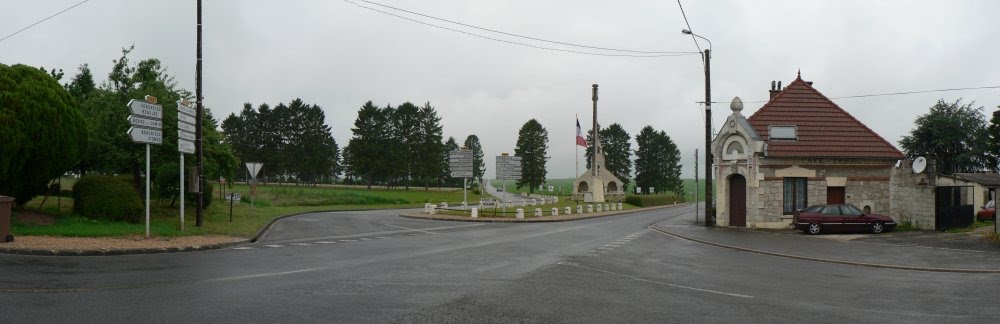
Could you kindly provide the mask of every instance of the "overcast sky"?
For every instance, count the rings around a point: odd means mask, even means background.
[[[323,107],[338,145],[347,145],[358,108],[369,99],[379,105],[430,102],[443,118],[444,134],[462,142],[469,133],[480,136],[487,159],[487,179],[495,176],[493,157],[503,152],[513,153],[519,127],[534,117],[550,132],[548,178],[574,177],[575,117],[589,130],[591,113],[591,84],[600,84],[598,117],[604,125],[619,123],[634,137],[645,124],[664,131],[680,146],[685,178],[693,178],[694,150],[704,156],[704,96],[704,69],[699,55],[646,58],[584,55],[514,45],[427,26],[337,0],[304,1],[205,0],[204,5],[204,102],[221,120],[247,103],[276,105],[297,98]],[[730,113],[728,102],[736,95],[745,101],[747,117],[762,106],[772,79],[790,83],[801,68],[803,78],[829,97],[1000,85],[1000,1],[682,1],[693,32],[712,40],[712,88],[714,104],[713,124],[719,125]],[[141,0],[93,0],[0,42],[0,63],[62,68],[70,80],[80,64],[88,62],[98,82],[103,82],[123,47],[135,44],[132,61],[158,57],[183,89],[195,90],[195,1]],[[556,41],[628,50],[697,52],[693,40],[679,31],[687,27],[676,1],[377,0],[383,4],[500,31]],[[940,99],[974,101],[989,114],[1000,104],[1000,88],[835,100],[839,105],[894,145],[913,128],[913,120]],[[0,1],[0,38],[80,2],[75,0]],[[409,18],[495,38],[576,51],[606,52],[527,40],[471,29],[383,8]]]

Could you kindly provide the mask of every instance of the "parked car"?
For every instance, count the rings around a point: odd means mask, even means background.
[[[994,220],[995,216],[995,201],[990,199],[977,214],[977,218],[982,221],[983,220]]]
[[[801,210],[793,217],[793,225],[798,229],[813,235],[823,232],[858,232],[869,232],[877,234],[894,229],[897,224],[888,216],[866,213],[851,204],[834,204],[832,205],[815,205]]]

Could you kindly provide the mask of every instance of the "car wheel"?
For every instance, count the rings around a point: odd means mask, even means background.
[[[878,234],[883,232],[884,230],[884,224],[880,222],[876,222],[871,225],[871,232],[874,234]]]
[[[806,231],[808,234],[815,235],[820,233],[821,231],[821,224],[812,223],[810,224],[809,224]]]

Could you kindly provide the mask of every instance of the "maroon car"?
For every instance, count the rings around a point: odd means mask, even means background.
[[[995,204],[994,200],[989,200],[977,214],[977,218],[981,221],[988,220],[993,220],[995,216]]]
[[[793,225],[798,229],[813,235],[823,232],[869,232],[877,234],[886,231],[891,231],[897,224],[890,217],[876,214],[867,214],[851,204],[836,204],[834,205],[815,205],[799,211],[793,219]]]

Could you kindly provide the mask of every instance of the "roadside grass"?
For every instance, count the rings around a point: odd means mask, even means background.
[[[967,227],[961,228],[956,228],[947,230],[944,232],[951,233],[964,233],[971,232],[979,228],[987,226],[993,226],[993,222],[976,220],[973,224]]]
[[[240,203],[232,203],[232,222],[230,222],[230,203],[220,198],[221,193],[218,188],[213,194],[213,203],[203,211],[203,227],[197,227],[193,202],[188,202],[185,207],[185,231],[180,231],[179,202],[171,207],[169,199],[155,199],[151,201],[150,229],[151,235],[168,237],[212,234],[242,237],[252,237],[265,225],[273,219],[286,215],[319,211],[365,210],[378,209],[422,208],[425,202],[439,203],[445,201],[459,206],[463,198],[462,190],[443,191],[437,190],[423,191],[423,188],[408,190],[370,190],[351,188],[331,188],[327,187],[258,185],[258,194],[250,205],[249,187],[245,185],[234,185],[226,191],[240,192],[243,197]],[[72,198],[61,198],[61,208],[57,210],[55,198],[50,196],[44,207],[39,206],[43,198],[39,197],[26,204],[25,211],[14,211],[15,217],[10,230],[15,235],[38,235],[87,237],[145,235],[145,223],[109,222],[89,219],[72,214]],[[26,212],[38,212],[56,217],[55,224],[37,225],[19,221],[17,215]],[[478,201],[480,197],[469,190],[468,201]]]

